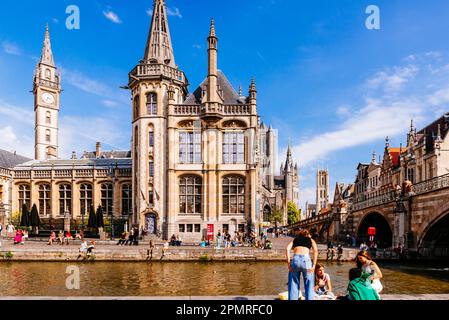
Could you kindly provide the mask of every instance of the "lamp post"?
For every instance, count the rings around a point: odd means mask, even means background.
[[[114,193],[115,185],[115,170],[118,166],[116,162],[115,167],[114,169],[114,166],[111,162],[109,169],[110,176],[112,177],[112,208],[110,218],[111,236],[111,240],[114,240],[114,210],[115,206],[114,205],[114,201],[115,191]]]

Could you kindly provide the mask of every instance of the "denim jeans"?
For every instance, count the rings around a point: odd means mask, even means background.
[[[294,255],[291,261],[291,267],[293,270],[293,272],[289,272],[288,286],[289,300],[298,300],[300,291],[300,279],[302,274],[304,280],[305,288],[305,300],[314,300],[314,285],[315,279],[314,272],[309,273],[307,270],[312,268],[312,262],[309,255]]]

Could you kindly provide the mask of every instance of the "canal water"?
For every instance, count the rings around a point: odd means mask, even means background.
[[[271,262],[251,262],[219,263],[197,262],[109,263],[98,262],[76,264],[80,270],[80,290],[67,290],[66,285],[66,270],[70,263],[0,262],[0,296],[218,296],[274,295],[287,290],[287,263]],[[390,263],[378,263],[383,273],[384,294],[414,294],[449,293],[449,263],[425,264]],[[337,295],[345,293],[348,281],[348,270],[353,267],[352,263],[334,263],[325,263],[326,272],[330,274],[334,287],[334,291]]]

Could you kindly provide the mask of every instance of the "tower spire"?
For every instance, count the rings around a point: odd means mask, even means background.
[[[47,22],[46,27],[44,42],[41,59],[40,63],[45,64],[49,66],[55,67],[54,60],[51,47],[50,35],[48,23]]]
[[[155,0],[154,3],[152,20],[143,60],[148,63],[153,63],[169,65],[171,67],[176,68],[172,45],[169,28],[166,11],[165,0]]]
[[[223,102],[218,93],[218,51],[218,39],[215,30],[214,19],[212,18],[211,22],[209,35],[207,39],[208,41],[208,68],[207,91],[206,102],[215,103],[221,103]]]

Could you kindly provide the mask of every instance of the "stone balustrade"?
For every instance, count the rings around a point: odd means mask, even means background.
[[[185,76],[183,72],[179,70],[166,65],[160,64],[140,64],[131,71],[131,75],[136,77],[157,76],[162,75],[168,78],[177,80],[181,82],[185,82],[186,80]]]
[[[174,114],[177,115],[191,115],[196,116],[200,114],[200,106],[198,105],[175,105],[174,108]]]

